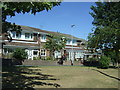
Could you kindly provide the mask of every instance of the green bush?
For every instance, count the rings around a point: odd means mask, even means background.
[[[88,61],[98,61],[98,59],[96,58],[88,58]]]
[[[40,57],[33,57],[33,60],[40,60]]]
[[[33,57],[33,60],[36,60],[36,57]]]
[[[46,56],[46,60],[53,60],[53,58],[48,56],[47,58]]]
[[[22,62],[25,58],[26,60],[28,56],[27,52],[24,52],[26,51],[20,48],[18,48],[14,50],[13,53],[13,63],[16,65],[22,65]]]
[[[46,60],[46,57],[41,57],[41,60]]]
[[[109,68],[109,66],[111,59],[109,57],[105,56],[101,56],[99,63],[99,67],[102,68]]]
[[[87,66],[98,67],[99,65],[99,63],[98,58],[92,57],[93,58],[88,58],[88,59],[83,61],[83,65]]]
[[[39,60],[40,60],[40,59],[39,55],[36,59]]]
[[[20,48],[18,48],[14,50],[13,54],[13,58],[18,60],[22,60],[21,61],[25,59],[27,59],[28,55],[27,56],[27,52],[24,52],[26,51]]]

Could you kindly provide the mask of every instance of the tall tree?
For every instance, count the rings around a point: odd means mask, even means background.
[[[53,57],[54,57],[54,52],[56,51],[60,51],[60,50],[65,48],[66,42],[66,38],[63,38],[63,37],[59,35],[60,36],[52,35],[53,34],[47,36],[47,40],[44,46],[44,48],[48,49],[50,52],[50,56]]]
[[[116,54],[116,61],[119,62],[120,60],[120,2],[96,2],[96,6],[91,6],[91,8],[93,12],[90,13],[91,15],[94,19],[92,24],[96,27],[95,28],[92,33],[88,36],[88,47],[90,48],[94,48],[95,50],[98,49],[102,49],[103,51],[110,50],[114,51]]]
[[[16,23],[11,24],[11,23],[6,21],[6,20],[8,16],[12,17],[16,15],[16,13],[24,13],[22,14],[29,13],[34,14],[34,15],[38,12],[40,12],[44,10],[48,10],[46,11],[50,10],[55,6],[61,5],[60,4],[60,2],[1,2],[0,4],[0,8],[2,8],[2,33],[4,32],[8,33],[8,30],[20,32],[21,31],[21,27],[16,25],[14,24]]]

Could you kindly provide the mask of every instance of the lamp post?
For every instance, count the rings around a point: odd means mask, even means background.
[[[71,33],[72,45],[72,52],[71,56],[72,55],[71,60],[71,64],[72,66],[74,62],[74,58],[73,45],[73,37]],[[71,25],[71,29],[72,28],[76,25],[73,25],[75,24]],[[73,29],[72,30],[73,32]]]

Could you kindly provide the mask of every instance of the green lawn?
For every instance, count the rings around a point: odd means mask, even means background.
[[[41,66],[37,67],[19,67],[3,68],[3,85],[4,89],[6,87],[17,88],[15,87],[24,88],[22,87],[31,88],[66,88],[117,88],[118,86],[118,82],[120,82],[118,77],[118,69],[98,69],[94,67],[90,67],[74,66]],[[104,73],[108,75],[101,74]],[[95,71],[98,70],[100,71]],[[101,72],[103,73],[100,73]],[[110,77],[111,76],[113,77]]]

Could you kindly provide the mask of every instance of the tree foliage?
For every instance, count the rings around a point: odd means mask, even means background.
[[[52,56],[54,56],[54,51],[58,51],[65,48],[66,42],[66,38],[62,38],[62,36],[58,36],[54,35],[50,34],[52,35],[48,35],[47,39],[48,39],[45,44],[44,47],[45,48],[50,51],[50,56],[54,57]]]
[[[52,9],[52,7],[60,5],[60,2],[2,2],[1,4],[0,2],[0,6],[2,9],[2,32],[8,32],[6,31],[11,30],[15,31],[14,30],[19,32],[21,31],[21,27],[17,25],[14,24],[16,23],[11,24],[11,23],[6,21],[6,20],[8,16],[12,17],[16,15],[16,13],[21,13],[25,14],[26,13],[30,13],[35,15],[37,12],[41,12],[41,11],[45,10],[47,11]]]
[[[100,63],[99,67],[102,68],[109,68],[109,66],[111,59],[110,58],[106,56],[102,56],[100,59],[100,60],[99,64]]]
[[[25,52],[25,50],[18,48],[14,50],[13,54],[13,58],[18,59],[16,60],[21,60],[21,61],[27,58],[28,54],[27,56],[27,52]]]
[[[88,37],[88,47],[90,48],[94,48],[96,51],[96,49],[109,50],[109,49],[115,51],[117,59],[118,62],[120,59],[119,55],[120,53],[120,26],[120,2],[96,2],[96,6],[91,6],[91,8],[93,12],[90,13],[93,18],[94,18],[94,19],[92,24],[96,27],[93,29],[93,33],[90,33]]]

